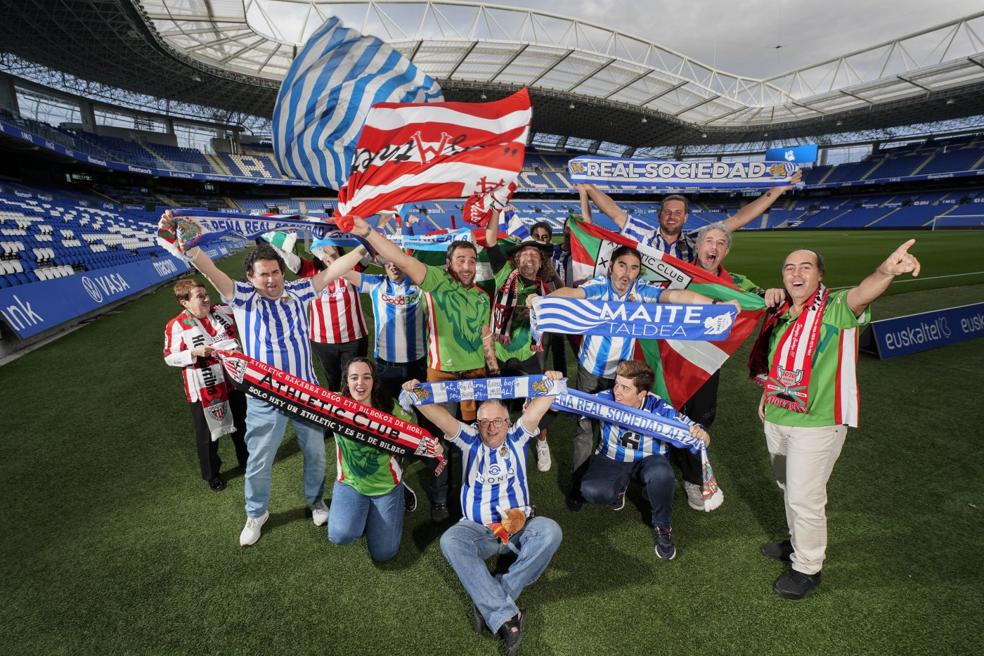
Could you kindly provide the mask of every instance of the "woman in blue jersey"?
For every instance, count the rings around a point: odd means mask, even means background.
[[[388,453],[335,433],[337,474],[333,490],[327,531],[329,540],[338,545],[350,544],[365,533],[371,558],[378,562],[388,560],[395,556],[399,548],[403,529],[404,495],[402,483],[403,471],[398,459]],[[385,399],[371,359],[357,356],[347,363],[341,385],[341,394],[361,404],[373,407],[413,423],[415,418],[390,399]]]

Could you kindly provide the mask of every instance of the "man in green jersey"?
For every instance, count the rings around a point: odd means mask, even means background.
[[[784,599],[800,599],[819,584],[827,541],[826,518],[826,484],[843,445],[848,426],[857,427],[859,396],[855,373],[859,329],[870,320],[869,304],[883,294],[896,276],[908,273],[918,276],[921,264],[907,251],[916,241],[911,239],[898,248],[855,288],[833,291],[823,285],[824,263],[819,254],[811,250],[796,250],[787,256],[781,270],[786,295],[766,319],[750,364],[753,375],[767,374],[759,407],[775,477],[783,492],[790,540],[762,545],[762,553],[771,558],[791,563],[791,569],[777,578],[772,589]]]

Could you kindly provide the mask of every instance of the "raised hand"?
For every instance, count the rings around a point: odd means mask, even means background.
[[[911,273],[913,277],[917,277],[920,272],[921,266],[918,260],[912,255],[907,252],[915,243],[916,239],[910,239],[898,247],[879,267],[879,272],[893,277],[907,273]]]

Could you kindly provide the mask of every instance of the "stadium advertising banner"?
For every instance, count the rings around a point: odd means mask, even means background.
[[[0,120],[0,132],[13,137],[78,161],[103,168],[158,177],[204,181],[227,182],[255,185],[266,185],[310,187],[310,182],[287,178],[270,178],[243,176],[232,176],[176,170],[144,167],[126,163],[102,159],[63,146],[43,137],[33,134],[5,121]]]
[[[984,302],[951,308],[948,308],[872,322],[871,327],[880,360],[923,351],[978,337],[984,337]]]
[[[169,256],[75,274],[67,277],[31,283],[0,289],[0,317],[21,339],[33,336],[186,273],[190,267],[184,261]],[[206,250],[213,259],[224,257],[236,249],[223,245],[216,245]]]

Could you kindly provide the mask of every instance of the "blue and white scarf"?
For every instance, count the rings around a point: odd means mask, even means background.
[[[542,375],[511,377],[467,379],[440,382],[420,383],[410,392],[405,390],[400,393],[399,403],[407,412],[414,406],[460,402],[468,400],[483,401],[491,399],[501,400],[523,398],[534,398],[544,396],[559,396],[568,392],[566,380],[554,380]]]
[[[787,184],[798,169],[794,162],[759,162],[665,161],[641,159],[626,159],[592,156],[579,156],[567,162],[572,183],[633,185],[670,190],[709,189],[758,189]]]
[[[728,336],[739,311],[731,304],[709,305],[683,305],[591,300],[554,297],[536,298],[530,315],[531,331],[534,339],[544,332],[566,334],[597,335],[628,338],[712,341],[724,341]]]
[[[454,241],[470,240],[472,232],[470,228],[462,228],[439,234],[417,236],[394,233],[385,235],[389,239],[404,249],[409,249],[423,251],[446,251]]]
[[[683,422],[639,410],[617,402],[575,390],[568,390],[565,394],[554,400],[552,409],[611,423],[680,447],[685,448],[696,454],[706,449],[704,442],[690,434],[690,426]]]

